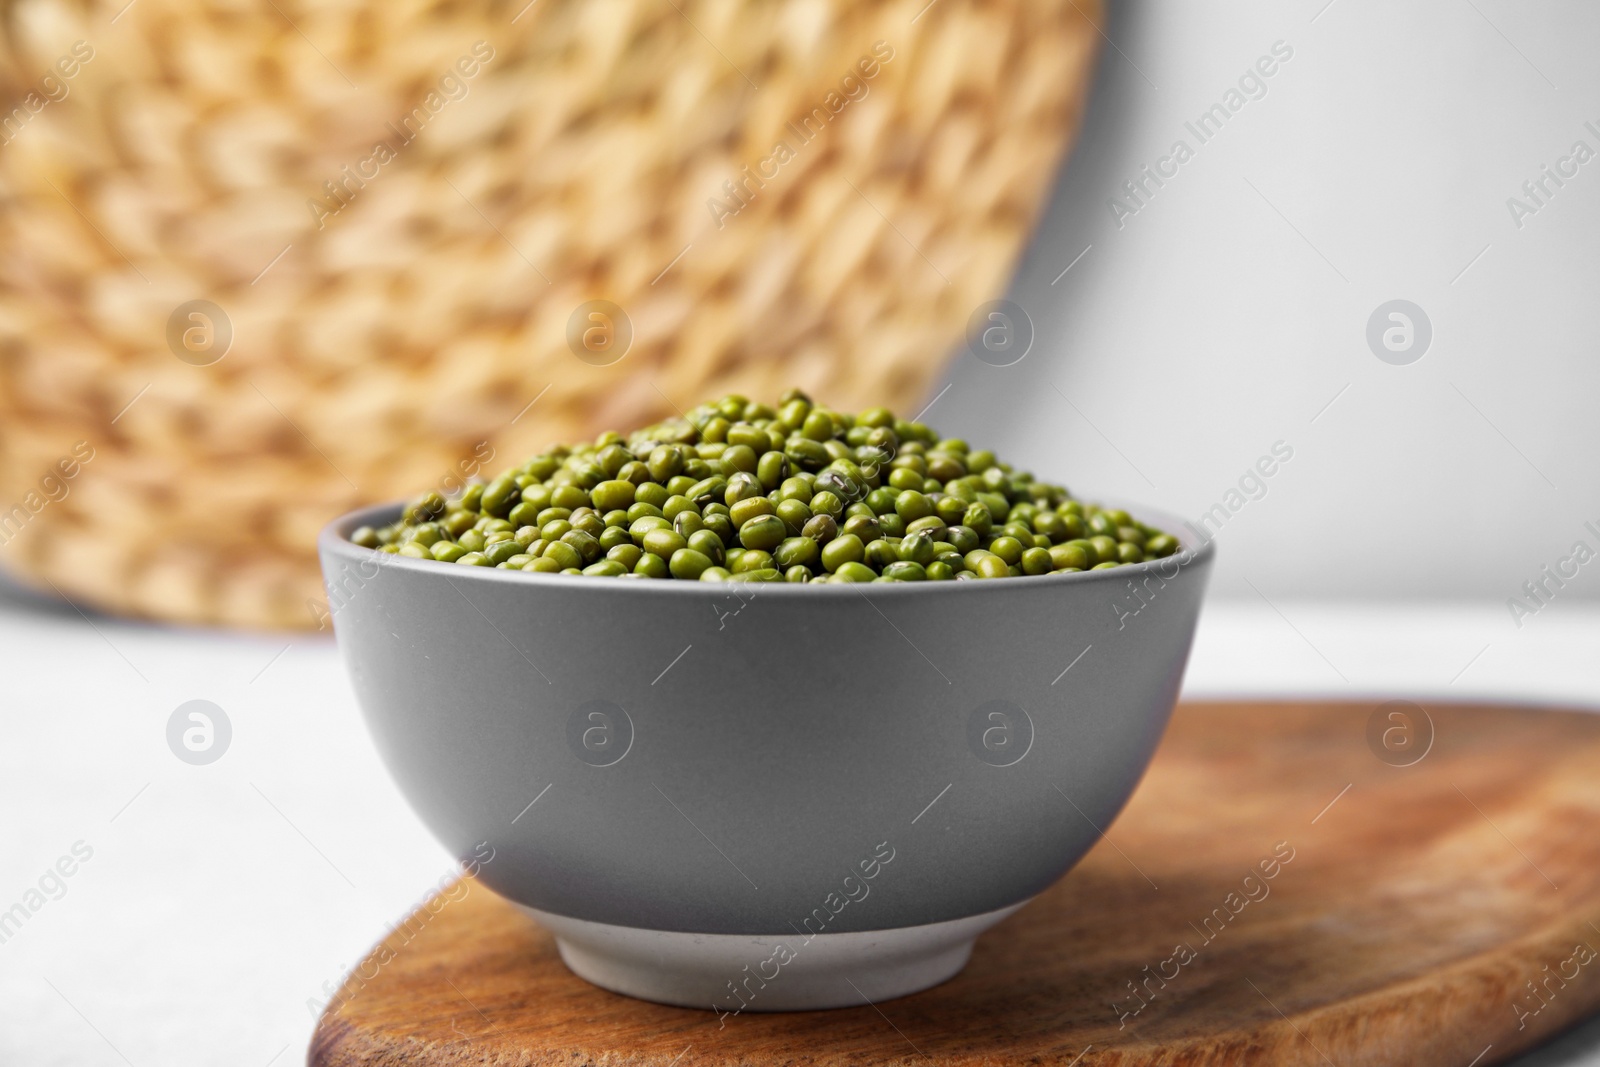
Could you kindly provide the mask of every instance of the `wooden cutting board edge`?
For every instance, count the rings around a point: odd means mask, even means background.
[[[1553,922],[1537,934],[1486,951],[1428,975],[1374,989],[1347,1000],[1299,1012],[1252,1030],[1237,1030],[1184,1042],[1126,1046],[1131,1057],[1094,1060],[1094,1067],[1170,1064],[1186,1067],[1230,1067],[1266,1055],[1260,1062],[1311,1067],[1319,1065],[1370,1062],[1374,1041],[1392,1044],[1393,1054],[1377,1062],[1414,1067],[1493,1067],[1537,1047],[1600,1012],[1600,983],[1575,984],[1520,1027],[1506,1000],[1506,989],[1515,989],[1519,978],[1570,955],[1577,940],[1593,941],[1596,932],[1582,923]],[[1459,1050],[1421,1049],[1405,1035],[1457,1024],[1463,1001],[1473,1003],[1473,1015],[1503,1022],[1461,1038]],[[1425,1059],[1418,1054],[1425,1051],[1436,1055]],[[1535,1003],[1529,993],[1523,1002]]]

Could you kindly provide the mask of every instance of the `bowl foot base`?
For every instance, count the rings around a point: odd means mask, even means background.
[[[874,931],[789,935],[732,935],[658,931],[592,922],[521,908],[555,936],[563,962],[579,977],[613,992],[660,1003],[729,1013],[815,1010],[856,1006],[915,993],[953,978],[966,964],[977,936],[1023,906],[1019,903],[999,910],[928,925]]]

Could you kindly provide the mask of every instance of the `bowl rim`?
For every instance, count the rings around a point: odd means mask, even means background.
[[[1215,555],[1215,537],[1201,538],[1193,526],[1176,515],[1111,496],[1098,496],[1093,499],[1126,510],[1179,539],[1181,549],[1169,556],[1104,570],[1092,569],[1070,574],[1053,573],[976,582],[933,581],[874,583],[707,582],[672,580],[597,580],[593,577],[505,570],[499,568],[470,566],[454,571],[434,560],[413,559],[353,544],[348,535],[361,525],[382,526],[395,520],[407,502],[403,500],[373,505],[344,514],[325,525],[317,537],[319,555],[362,561],[375,558],[381,566],[477,582],[506,582],[537,588],[571,588],[576,580],[595,592],[658,595],[735,594],[742,589],[783,596],[840,596],[849,591],[897,596],[930,596],[950,587],[970,586],[976,589],[1010,588],[1021,591],[1049,585],[1071,588],[1086,582],[1127,581],[1150,574],[1177,559],[1177,570],[1156,576],[1168,582],[1197,564],[1208,565]]]

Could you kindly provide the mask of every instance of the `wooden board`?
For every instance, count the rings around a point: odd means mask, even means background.
[[[1600,1008],[1600,716],[1509,708],[1426,705],[1436,736],[1420,762],[1398,767],[1377,758],[1367,739],[1375,704],[1219,704],[1181,706],[1146,779],[1104,840],[1054,888],[980,940],[968,969],[943,986],[900,1000],[829,1012],[731,1017],[646,1003],[599,991],[564,970],[550,936],[484,888],[468,883],[379,946],[321,1020],[307,1061],[314,1065],[616,1064],[655,1065],[1078,1064],[1223,1064],[1485,1066],[1511,1057]],[[1258,865],[1276,854],[1290,857],[1265,880]]]

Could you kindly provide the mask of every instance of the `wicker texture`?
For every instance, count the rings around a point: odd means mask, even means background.
[[[139,0],[128,8],[42,0],[6,4],[0,91],[21,102],[81,39],[94,51],[36,113],[13,114],[0,155],[0,520],[10,517],[0,564],[25,579],[105,609],[173,620],[297,628],[316,624],[315,531],[343,510],[442,484],[493,449],[492,468],[553,441],[634,424],[731,389],[766,398],[796,383],[841,406],[914,405],[939,371],[976,305],[1002,293],[1080,116],[1102,13],[1097,0],[781,0],[459,0],[449,3],[408,0]],[[632,321],[632,349],[607,367],[581,362],[567,346],[568,316],[590,299],[615,301]],[[168,350],[168,318],[181,303],[212,300],[232,323],[232,346],[218,363],[191,366]],[[53,501],[40,479],[82,440],[94,453]],[[724,188],[746,167],[772,176],[742,207]],[[791,125],[811,113],[820,132],[803,142]],[[380,141],[394,158],[373,162]]]

